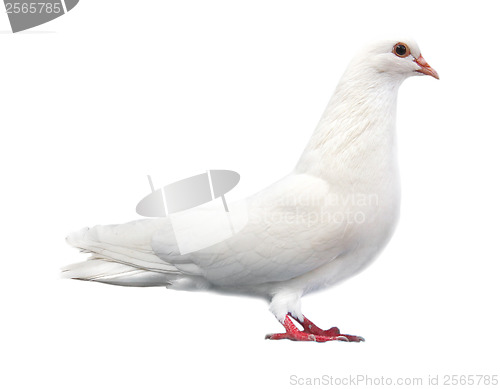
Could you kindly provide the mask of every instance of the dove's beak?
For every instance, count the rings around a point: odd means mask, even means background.
[[[437,72],[426,62],[424,58],[420,55],[419,58],[415,59],[415,61],[420,67],[420,69],[416,71],[419,72],[425,75],[429,75],[439,80],[439,76]]]

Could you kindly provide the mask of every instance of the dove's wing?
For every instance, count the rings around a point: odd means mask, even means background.
[[[229,205],[233,233],[215,240],[228,217],[221,204],[215,209],[197,208],[164,218],[139,220],[121,225],[97,226],[89,230],[85,229],[70,235],[67,240],[73,245],[93,254],[90,260],[67,268],[67,276],[86,279],[109,276],[109,269],[101,269],[96,265],[109,266],[109,261],[124,265],[112,271],[114,279],[121,276],[120,283],[126,284],[121,273],[142,271],[163,273],[163,278],[159,281],[155,278],[149,283],[158,284],[207,280],[213,284],[223,286],[256,285],[264,283],[288,280],[306,273],[333,260],[350,247],[349,226],[343,218],[337,219],[336,215],[343,212],[341,204],[331,198],[336,193],[326,181],[308,174],[292,174],[243,202]],[[210,245],[202,244],[204,248],[183,254],[182,245],[186,242],[191,245],[206,240],[220,243]]]
[[[169,227],[156,232],[153,238],[152,245],[154,252],[166,262],[176,267],[181,273],[205,277],[214,284],[224,286],[253,285],[269,282],[287,280],[306,273],[336,258],[344,249],[346,243],[343,239],[346,229],[346,224],[332,219],[332,215],[339,211],[339,205],[328,200],[332,189],[326,181],[307,174],[292,174],[244,202],[244,207],[249,217],[246,225],[233,236],[207,248],[180,256],[176,247],[174,231]],[[193,223],[202,223],[203,217],[211,217],[209,212],[203,215],[198,210],[193,212]]]

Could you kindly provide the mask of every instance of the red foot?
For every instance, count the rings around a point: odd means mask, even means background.
[[[287,315],[283,324],[285,328],[286,332],[284,333],[270,334],[266,335],[266,339],[276,340],[283,339],[287,339],[297,341],[310,341],[323,342],[335,340],[350,342],[361,342],[365,340],[362,337],[353,335],[341,334],[337,327],[333,327],[328,330],[322,330],[305,317],[303,321],[296,319],[303,327],[305,329],[301,332],[293,323],[289,316]]]

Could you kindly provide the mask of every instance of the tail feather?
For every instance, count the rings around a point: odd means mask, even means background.
[[[124,286],[138,286],[142,287],[165,286],[171,285],[172,281],[172,275],[157,272],[153,272],[125,265],[120,263],[99,259],[88,259],[90,260],[69,265],[62,269],[62,277],[80,280],[93,281],[115,285]]]
[[[158,258],[151,248],[149,242],[151,238],[151,230],[147,227],[154,227],[135,222],[119,226],[98,226],[91,229],[85,228],[69,235],[66,239],[68,243],[84,252],[92,254],[90,258],[86,261],[69,265],[62,269],[62,278],[68,278],[106,283],[115,285],[128,286],[169,286],[176,280],[182,277],[181,272],[174,266]]]
[[[69,244],[79,249],[83,252],[95,254],[95,258],[101,258],[112,261],[153,271],[172,273],[179,273],[179,271],[175,266],[164,261],[155,255],[149,243],[141,242],[145,239],[136,231],[136,227],[140,223],[135,222],[117,226],[97,226],[91,229],[85,228],[70,234],[66,239]],[[128,226],[129,232],[124,231],[124,226]],[[150,233],[147,239],[151,239]]]

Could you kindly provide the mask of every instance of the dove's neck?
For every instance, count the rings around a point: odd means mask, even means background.
[[[354,69],[345,73],[339,84],[295,169],[296,173],[306,173],[318,176],[330,182],[338,182],[342,180],[349,182],[357,182],[364,180],[380,180],[391,174],[397,176],[396,145],[395,127],[397,92],[402,80],[395,80],[382,73],[368,72],[364,69]]]

